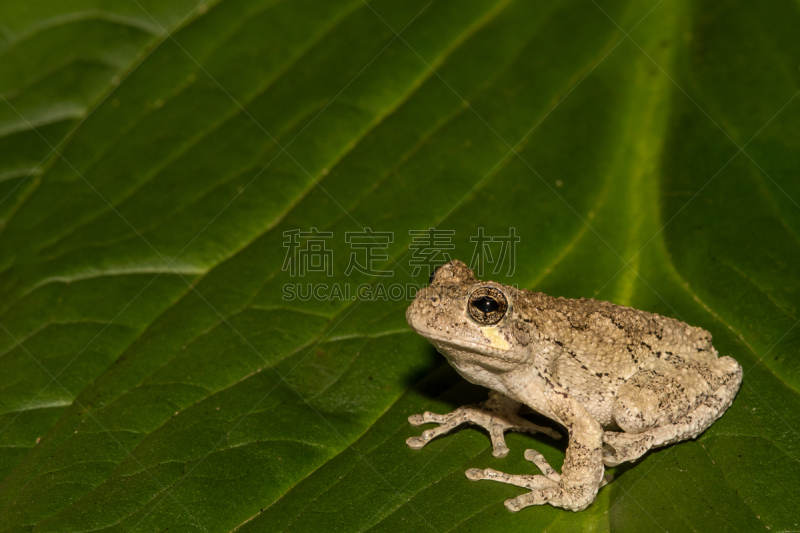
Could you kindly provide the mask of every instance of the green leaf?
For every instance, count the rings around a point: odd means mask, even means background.
[[[85,0],[22,2],[0,3],[0,428],[0,521],[5,531],[488,531],[795,530],[799,519],[793,499],[800,488],[800,291],[800,76],[799,5],[787,0],[772,3],[472,0],[226,0],[197,4],[191,0]],[[524,491],[504,484],[468,482],[463,471],[476,466],[532,474],[522,451],[533,447],[560,466],[566,444],[538,436],[510,435],[508,458],[494,459],[485,433],[467,428],[413,452],[404,441],[419,432],[406,418],[424,410],[443,412],[482,398],[486,392],[461,380],[427,342],[407,328],[398,287],[426,283],[428,272],[414,273],[411,230],[453,230],[451,257],[471,260],[477,235],[519,235],[513,269],[484,276],[565,297],[593,297],[672,316],[709,330],[720,353],[733,355],[746,370],[742,389],[729,411],[697,440],[654,451],[634,465],[622,465],[589,509],[577,514],[546,506],[508,514],[502,502]],[[285,267],[288,231],[330,231],[331,270],[294,277]],[[375,270],[392,270],[392,278],[348,270],[353,250],[345,234],[366,229],[394,234]],[[348,298],[305,298],[309,285],[345,288]]]

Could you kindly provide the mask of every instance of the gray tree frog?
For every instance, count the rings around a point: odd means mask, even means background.
[[[524,419],[518,414],[523,405],[566,427],[569,437],[562,473],[558,474],[536,450],[526,450],[525,457],[539,468],[543,475],[513,475],[490,469],[470,469],[465,473],[470,480],[490,479],[527,488],[531,491],[504,503],[508,510],[517,511],[527,506],[547,504],[575,511],[583,510],[593,502],[600,487],[605,484],[604,467],[636,460],[650,449],[697,437],[724,413],[734,399],[742,380],[742,368],[731,356],[718,357],[708,332],[668,317],[592,299],[557,298],[475,278],[472,271],[461,261],[452,261],[436,270],[429,286],[419,292],[405,314],[411,327],[430,341],[464,379],[490,389],[489,400],[477,406],[464,406],[446,415],[427,412],[409,417],[411,425],[436,423],[440,425],[406,441],[415,450],[464,423],[478,424],[489,432],[495,457],[507,456],[504,432],[544,433],[558,439],[559,433]]]

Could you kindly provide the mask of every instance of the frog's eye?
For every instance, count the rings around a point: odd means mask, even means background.
[[[471,317],[480,324],[485,325],[492,325],[498,323],[506,314],[508,307],[508,302],[502,291],[493,287],[481,287],[472,292],[469,299],[468,310]]]

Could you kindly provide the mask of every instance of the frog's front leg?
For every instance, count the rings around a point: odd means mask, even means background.
[[[436,437],[447,433],[459,426],[466,423],[478,425],[484,428],[489,432],[495,457],[505,457],[509,450],[505,443],[504,433],[508,431],[535,433],[544,433],[555,439],[560,438],[560,434],[555,430],[537,425],[523,418],[517,414],[522,404],[494,391],[490,391],[488,400],[477,406],[463,406],[450,413],[444,415],[428,412],[409,416],[409,422],[416,426],[428,423],[439,423],[439,427],[426,430],[419,436],[407,439],[408,446],[414,449],[420,449]]]
[[[549,393],[548,404],[561,423],[568,428],[570,438],[561,475],[552,469],[543,456],[534,450],[527,450],[525,457],[536,465],[544,475],[525,476],[521,475],[510,475],[490,469],[471,469],[466,472],[467,477],[473,480],[490,479],[528,488],[532,491],[505,502],[506,509],[514,512],[531,505],[548,504],[574,511],[583,510],[593,502],[600,487],[605,484],[602,447],[603,443],[603,430],[600,425],[580,403],[561,390],[556,390]]]

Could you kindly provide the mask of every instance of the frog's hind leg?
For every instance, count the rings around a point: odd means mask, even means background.
[[[721,357],[709,365],[715,368],[696,368],[707,363],[693,362],[692,366],[703,373],[708,382],[719,386],[698,405],[686,415],[671,423],[656,425],[638,433],[606,431],[604,435],[604,462],[606,466],[615,466],[623,462],[636,460],[650,449],[697,437],[719,418],[731,404],[740,386],[742,378],[742,367],[731,357]],[[718,380],[711,377],[721,375],[722,379]]]

